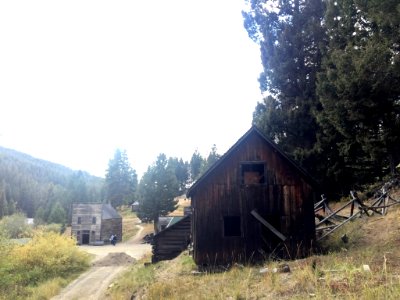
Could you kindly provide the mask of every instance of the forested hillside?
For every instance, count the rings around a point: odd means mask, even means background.
[[[83,171],[75,171],[61,165],[38,159],[16,151],[0,147],[0,217],[18,212],[22,212],[29,217],[34,217],[39,221],[53,223],[62,223],[66,222],[71,203],[74,202],[101,202],[103,198],[102,192],[104,181],[102,178],[95,177]]]
[[[400,5],[398,0],[297,0],[267,1],[247,0],[248,8],[244,13],[245,25],[250,37],[260,46],[263,70],[259,78],[260,87],[265,96],[264,101],[257,104],[252,121],[315,177],[321,184],[325,193],[346,194],[353,189],[395,172],[400,159]]]

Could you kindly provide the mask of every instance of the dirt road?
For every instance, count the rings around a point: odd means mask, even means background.
[[[80,246],[81,249],[96,256],[93,261],[93,266],[86,272],[81,275],[74,281],[61,291],[61,293],[57,296],[51,299],[56,300],[92,299],[94,300],[102,299],[107,288],[115,277],[129,266],[129,261],[126,260],[132,258],[139,259],[151,251],[151,245],[147,244],[141,244],[140,241],[143,234],[143,227],[140,226],[140,230],[132,240],[122,243],[117,243],[116,246],[109,245],[101,246]]]

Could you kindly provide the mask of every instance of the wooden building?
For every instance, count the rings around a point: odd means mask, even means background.
[[[132,203],[131,207],[131,211],[134,212],[138,212],[139,208],[140,205],[138,201],[134,201],[136,202]]]
[[[152,243],[152,253],[153,251],[152,260],[153,263],[163,260],[167,260],[172,259],[176,257],[183,251],[187,248],[190,243],[191,225],[191,214],[183,217],[172,217],[167,227],[154,236]]]
[[[98,244],[109,243],[109,239],[112,234],[117,235],[118,241],[121,241],[122,235],[122,218],[114,208],[110,204],[90,203],[81,204],[75,203],[72,206],[72,212],[71,233],[76,239],[78,244]]]
[[[232,261],[251,262],[274,256],[281,256],[296,258],[307,254],[315,237],[315,229],[313,204],[316,197],[315,193],[316,183],[310,176],[289,158],[271,141],[255,127],[252,127],[204,174],[193,185],[186,195],[191,198],[192,212],[192,228],[193,254],[195,262],[199,265],[210,265],[231,263]]]

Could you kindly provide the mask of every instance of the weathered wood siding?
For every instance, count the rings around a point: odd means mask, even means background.
[[[308,249],[315,233],[313,211],[314,194],[312,188],[294,166],[274,148],[269,145],[261,135],[255,133],[247,136],[246,140],[230,151],[228,156],[224,158],[214,170],[199,183],[192,195],[193,217],[192,227],[194,252],[194,259],[197,264],[210,264],[231,262],[232,260],[247,261],[260,258],[273,252],[280,242],[276,236],[251,215],[251,210],[256,209],[260,215],[288,238],[286,245],[290,256],[303,256]],[[266,178],[264,183],[246,185],[241,182],[241,165],[245,162],[259,162],[264,164]],[[224,237],[223,229],[224,216],[241,216],[241,236],[234,236]]]
[[[187,248],[190,242],[191,218],[190,214],[178,222],[155,235],[153,241],[153,251],[152,262],[157,262],[163,260],[167,260],[172,259],[178,256],[181,252]]]
[[[104,219],[102,220],[101,233],[101,240],[107,243],[108,242],[111,235],[117,235],[117,242],[120,242],[122,238],[122,218],[120,219]]]
[[[72,235],[77,238],[77,243],[82,244],[82,240],[84,232],[89,232],[90,235],[89,242],[91,244],[97,241],[100,241],[101,235],[101,225],[102,205],[75,204],[74,204],[72,206],[72,216],[71,227]],[[96,222],[97,223],[93,224],[93,217],[96,217]],[[80,222],[77,220],[80,219]]]
[[[105,204],[75,204],[72,205],[71,230],[71,235],[77,239],[77,243],[81,244],[85,242],[85,234],[87,239],[86,243],[93,244],[99,242],[109,242],[109,239],[112,234],[117,235],[119,242],[122,237],[122,217],[114,218],[104,218],[104,214]]]

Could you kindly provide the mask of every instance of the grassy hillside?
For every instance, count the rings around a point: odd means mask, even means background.
[[[199,273],[188,253],[184,253],[176,259],[145,266],[141,263],[134,266],[116,282],[108,292],[108,299],[129,299],[133,296],[139,299],[276,299],[400,299],[400,207],[395,206],[390,208],[387,216],[383,217],[379,215],[360,218],[344,226],[341,230],[330,237],[321,244],[322,248],[327,250],[326,254],[316,254],[305,259],[289,261],[267,261],[263,264],[258,266],[248,266],[236,265],[229,269],[218,273]],[[349,241],[345,244],[340,237],[345,233],[349,237]],[[291,272],[279,272],[285,265],[289,266]],[[391,194],[396,199],[400,199],[400,193]]]

